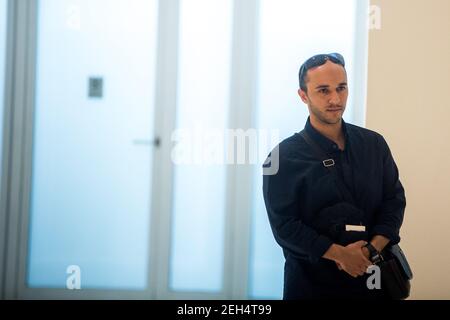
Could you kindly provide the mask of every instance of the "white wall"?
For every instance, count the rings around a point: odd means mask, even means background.
[[[448,122],[450,118],[450,104],[448,98],[450,79],[450,0],[372,0],[372,5],[380,6],[382,15],[381,30],[371,30],[369,38],[369,63],[367,127],[377,131],[384,135],[390,146],[400,171],[401,180],[406,190],[407,204],[404,224],[401,232],[403,248],[411,264],[415,276],[412,283],[412,299],[450,299],[450,209],[450,142],[450,130]]]

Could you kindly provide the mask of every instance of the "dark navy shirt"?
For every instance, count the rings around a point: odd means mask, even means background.
[[[338,270],[335,263],[322,257],[334,242],[343,245],[360,240],[368,241],[375,235],[385,236],[394,244],[400,241],[399,233],[406,204],[404,190],[399,178],[398,170],[386,141],[379,133],[341,121],[345,140],[345,148],[341,151],[337,144],[324,136],[313,128],[308,117],[305,129],[311,138],[335,161],[337,171],[353,197],[353,203],[344,200],[333,177],[298,132],[280,143],[277,147],[279,154],[279,162],[278,173],[271,175],[264,175],[263,182],[264,199],[270,223],[275,239],[282,248],[286,259],[284,295],[285,299],[294,298],[302,298],[348,294],[360,295],[366,293],[367,287],[365,282],[366,276],[355,279],[343,271]],[[366,232],[346,232],[341,229],[347,224],[366,226]]]

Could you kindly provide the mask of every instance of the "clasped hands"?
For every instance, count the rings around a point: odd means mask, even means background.
[[[366,241],[357,241],[359,242],[352,243],[344,247],[340,246],[339,254],[336,256],[335,261],[338,269],[346,272],[350,275],[355,278],[364,275],[369,267],[374,264],[369,260],[369,253],[368,249],[364,247],[367,243]]]

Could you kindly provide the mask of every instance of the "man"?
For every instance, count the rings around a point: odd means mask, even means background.
[[[386,142],[380,134],[345,122],[342,118],[348,97],[348,86],[344,58],[337,53],[317,55],[307,60],[302,66],[299,73],[300,88],[298,92],[301,99],[308,107],[310,115],[303,131],[281,142],[277,148],[279,169],[275,175],[264,175],[263,186],[264,197],[269,219],[275,239],[282,248],[286,260],[284,272],[284,299],[333,298],[355,298],[372,299],[385,298],[382,288],[370,290],[367,285],[367,268],[373,264],[378,254],[387,246],[400,242],[399,234],[406,204],[404,190],[400,181],[397,167]],[[330,158],[323,162],[317,155],[317,146]],[[331,174],[329,166],[334,168],[336,175]],[[351,197],[345,197],[344,188]],[[311,139],[307,143],[304,133]],[[278,159],[271,159],[272,153],[269,157],[272,163]]]

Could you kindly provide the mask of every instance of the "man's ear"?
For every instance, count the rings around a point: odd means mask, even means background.
[[[300,88],[299,90],[298,88],[298,94],[303,102],[306,104],[307,104],[308,100],[307,93]]]

